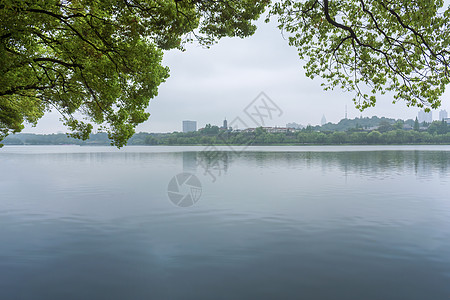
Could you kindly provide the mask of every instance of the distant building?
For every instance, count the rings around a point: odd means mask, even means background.
[[[403,125],[403,130],[404,130],[408,131],[413,130],[413,126],[406,124]]]
[[[327,122],[325,115],[323,115],[321,120],[321,124],[322,126],[326,124]]]
[[[223,124],[222,128],[224,129],[228,129],[228,126],[226,118],[225,118],[223,122]]]
[[[260,127],[268,133],[285,133],[294,131],[293,128],[283,127]],[[255,132],[256,130],[256,128],[249,128],[242,130],[242,132]]]
[[[446,110],[441,110],[439,113],[439,119],[440,121],[444,120],[448,118],[448,114]]]
[[[432,123],[433,119],[432,116],[432,112],[425,112],[424,110],[420,110],[418,114],[418,119],[419,123],[427,122],[428,123]]]
[[[446,118],[444,119],[443,120],[448,124],[450,124],[450,118]]]
[[[185,133],[190,132],[197,131],[197,123],[196,121],[192,121],[186,120],[182,122],[183,128],[183,132]]]
[[[269,133],[286,133],[290,131],[290,128],[282,127],[263,127],[263,129],[264,129]]]
[[[288,128],[297,129],[303,129],[304,127],[303,125],[295,123],[296,122],[294,122],[286,124],[287,129]]]

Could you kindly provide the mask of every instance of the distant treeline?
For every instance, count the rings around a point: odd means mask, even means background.
[[[407,127],[413,128],[415,121],[416,120],[410,119],[404,121],[400,119],[397,120],[389,118],[374,116],[370,118],[366,117],[365,118],[345,119],[340,120],[337,124],[331,123],[327,123],[321,126],[319,125],[313,126],[313,130],[318,131],[347,131],[352,129],[357,128],[368,130],[376,128],[380,126],[392,126],[397,123]],[[419,124],[419,127],[426,127],[430,124]]]
[[[325,144],[329,145],[342,144],[352,144],[356,145],[375,144],[450,144],[450,133],[440,134],[432,134],[426,131],[422,132],[411,130],[409,131],[397,129],[388,131],[382,133],[376,130],[368,132],[364,131],[328,132],[320,132],[304,130],[298,132],[278,133],[268,133],[263,128],[258,128],[253,132],[228,132],[217,135],[194,135],[179,133],[174,133],[162,136],[155,136],[151,135],[146,138],[145,144],[152,145],[202,145],[213,144],[220,145],[224,144],[237,145],[272,145],[289,144],[293,145],[312,144]]]
[[[329,145],[344,144],[362,145],[367,144],[450,144],[450,125],[443,121],[435,121],[430,124],[420,124],[416,121],[411,120],[405,121],[373,117],[363,119],[358,118],[351,120],[346,119],[336,124],[329,123],[322,126],[308,126],[301,130],[278,133],[271,133],[262,128],[256,128],[253,132],[224,130],[209,124],[199,131],[186,133],[175,132],[171,133],[137,133],[129,140],[128,145],[207,145],[211,144],[220,145],[228,144],[233,145],[272,145],[289,144],[293,145],[314,144],[325,144]],[[85,145],[109,145],[110,141],[106,133],[91,134],[90,139],[85,141],[70,138],[63,134],[38,135],[34,134],[22,134],[10,135],[2,141],[6,145],[62,145],[66,144]],[[378,121],[377,126],[371,126],[373,121]],[[329,129],[335,126],[333,130]]]

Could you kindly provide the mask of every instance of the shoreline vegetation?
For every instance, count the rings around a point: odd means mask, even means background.
[[[374,117],[368,118],[343,119],[337,124],[328,123],[321,126],[308,126],[302,129],[284,128],[278,128],[277,132],[261,127],[242,130],[234,130],[221,128],[209,124],[195,132],[149,133],[142,132],[136,134],[128,141],[128,145],[178,145],[225,145],[242,146],[253,145],[262,146],[266,145],[281,146],[310,145],[383,145],[436,144],[445,145],[450,144],[450,125],[443,121],[437,121],[419,124],[417,120],[398,120],[383,118]],[[6,137],[2,142],[5,145],[67,145],[98,146],[110,145],[111,141],[106,133],[100,133],[92,134],[88,140],[80,140],[69,137],[64,133],[52,134],[39,134],[21,133]]]

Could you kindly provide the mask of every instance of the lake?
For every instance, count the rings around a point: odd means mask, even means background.
[[[120,150],[110,147],[46,146],[6,146],[0,150],[0,299],[109,299],[181,299],[185,300],[218,299],[384,299],[450,299],[450,146],[404,146],[224,147],[129,147]]]

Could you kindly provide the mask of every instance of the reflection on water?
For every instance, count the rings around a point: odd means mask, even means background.
[[[197,156],[198,152],[182,152],[183,158],[183,172],[192,173],[196,173],[197,171],[198,162],[197,161]]]
[[[450,151],[439,147],[424,150],[379,148],[338,147],[326,148],[331,151],[314,151],[310,146],[298,151],[281,152],[292,148],[243,152],[237,156],[232,151],[202,152],[202,148],[182,147],[165,148],[149,147],[117,151],[110,148],[8,147],[0,153],[0,299],[291,299],[448,299],[450,295],[450,224],[449,177]],[[167,184],[173,176],[183,172],[194,173],[202,182],[202,198],[191,208],[178,208],[167,198]]]
[[[436,172],[445,177],[449,175],[450,157],[450,151],[415,151],[378,151],[348,152],[247,152],[238,155],[230,151],[183,152],[183,163],[190,166],[190,172],[195,172],[198,165],[202,167],[204,171],[213,172],[219,176],[227,171],[230,166],[237,160],[239,164],[255,165],[262,168],[275,164],[288,168],[302,166],[308,168],[316,168],[320,166],[322,170],[337,168],[346,174],[351,173],[368,176],[386,176],[386,173],[401,173],[414,170],[415,174],[422,176],[430,176]]]

